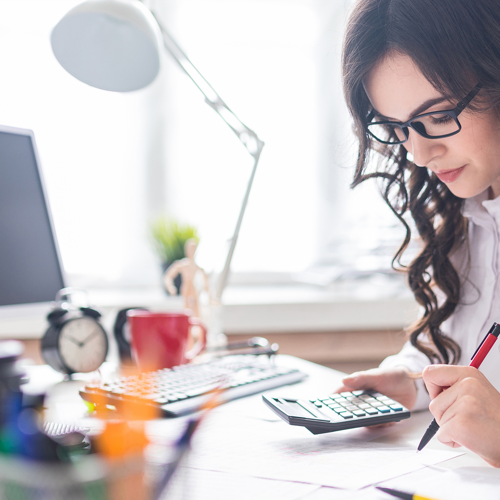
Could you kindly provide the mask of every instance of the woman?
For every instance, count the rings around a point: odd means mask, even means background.
[[[407,236],[395,258],[398,263],[411,237],[408,216],[412,218],[422,244],[421,252],[406,270],[410,287],[423,310],[422,318],[409,329],[409,340],[400,353],[385,360],[378,369],[355,373],[344,379],[344,390],[375,388],[415,410],[429,407],[440,425],[438,439],[452,446],[463,445],[479,454],[491,464],[500,467],[500,368],[498,350],[487,357],[480,371],[460,365],[468,365],[471,356],[494,321],[500,322],[500,77],[500,1],[488,0],[359,0],[350,16],[343,51],[343,74],[345,95],[359,143],[359,154],[353,185],[375,177],[380,183],[385,200],[407,229]],[[422,372],[427,389],[414,375]]]

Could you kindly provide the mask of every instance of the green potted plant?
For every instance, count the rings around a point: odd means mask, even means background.
[[[167,270],[174,261],[182,259],[185,257],[184,247],[187,240],[192,239],[199,241],[198,232],[197,228],[189,224],[182,223],[170,217],[161,216],[151,223],[151,232],[153,239],[155,249],[161,261],[163,274]],[[174,283],[179,292],[181,283],[181,277],[177,276]]]

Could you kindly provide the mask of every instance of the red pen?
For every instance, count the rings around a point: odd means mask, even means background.
[[[500,326],[495,321],[492,326],[481,343],[476,350],[471,359],[470,366],[478,369],[498,338],[500,331]],[[418,451],[422,450],[439,429],[439,426],[434,418],[430,425],[426,431],[418,446]]]

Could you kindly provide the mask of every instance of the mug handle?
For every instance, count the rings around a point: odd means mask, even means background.
[[[196,357],[206,346],[207,340],[207,330],[203,322],[197,318],[189,318],[189,322],[191,326],[199,326],[202,331],[200,337],[196,343],[185,355],[186,360],[190,361]]]

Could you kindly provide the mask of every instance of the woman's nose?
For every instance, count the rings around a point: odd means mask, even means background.
[[[413,158],[413,162],[416,166],[425,167],[435,158],[443,154],[446,149],[445,145],[438,139],[429,139],[420,135],[415,131],[410,129],[406,148]]]

